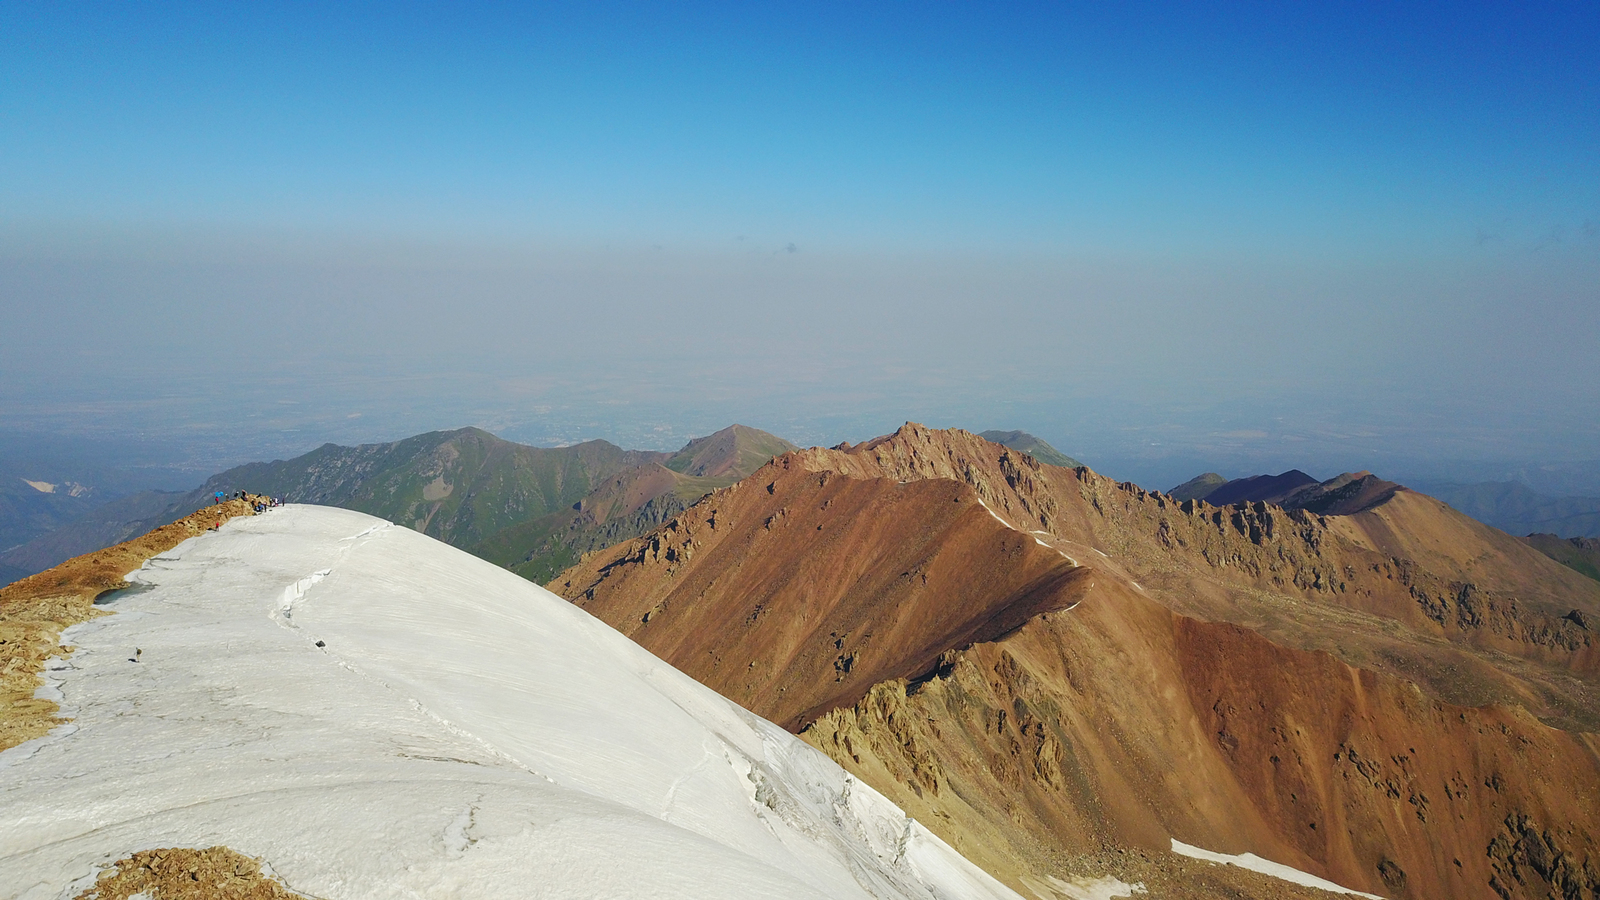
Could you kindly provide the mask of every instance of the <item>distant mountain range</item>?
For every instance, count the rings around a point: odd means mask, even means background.
[[[1518,482],[1487,482],[1474,484],[1428,484],[1427,492],[1470,516],[1514,535],[1548,533],[1563,537],[1600,537],[1600,497],[1552,497],[1538,493]]]
[[[1594,542],[1565,539],[1600,534],[1600,498],[1547,498],[1520,484],[1511,482],[1468,485],[1431,485],[1428,494],[1479,521],[1513,535],[1526,535],[1524,541],[1557,561],[1600,581],[1599,558],[1591,546]],[[1262,475],[1229,480],[1216,473],[1205,473],[1167,492],[1178,500],[1203,500],[1217,507],[1249,502],[1262,502],[1324,514],[1348,515],[1377,505],[1405,487],[1376,478],[1367,472],[1350,473],[1323,483],[1297,469],[1274,475]]]
[[[1499,896],[1514,900],[1600,895],[1600,767],[1590,746],[1600,727],[1600,587],[1593,575],[1600,542],[1511,537],[1423,494],[1363,471],[1320,481],[1298,470],[1231,481],[1209,473],[1166,494],[1040,459],[1055,450],[1023,433],[999,432],[1011,444],[910,424],[856,446],[800,450],[774,436],[736,425],[672,452],[626,451],[601,441],[564,448],[528,448],[471,428],[362,447],[325,446],[296,459],[236,468],[185,495],[162,515],[241,488],[366,510],[456,544],[533,579],[570,560],[549,587],[702,684],[800,736],[1012,888],[1040,897],[1126,896],[1136,883],[1155,896],[1248,900],[1315,897],[1340,886],[1389,898]],[[395,614],[394,591],[419,593],[438,560],[414,533],[366,571],[384,585],[350,622],[427,643],[443,627]],[[543,697],[574,673],[494,617],[456,629],[492,654],[534,654],[545,669],[526,684]],[[340,570],[303,560],[298,590],[325,597],[355,582],[343,548],[384,532],[361,523],[322,535]],[[247,541],[293,521],[334,522],[328,511],[296,508],[231,528]],[[788,814],[754,777],[731,796],[737,808]],[[640,707],[621,698],[586,709],[632,721]],[[727,754],[705,743],[684,748],[708,766]],[[293,610],[295,627],[315,625],[321,602]],[[332,633],[327,653],[349,653],[354,631]],[[904,832],[882,833],[882,847],[904,847]],[[685,809],[676,780],[664,807]],[[295,600],[273,599],[286,622]],[[484,566],[481,585],[507,578]],[[229,552],[219,562],[262,565]]]
[[[68,522],[0,554],[0,585],[49,568],[75,556],[115,544],[147,531],[161,520],[168,509],[182,502],[187,495],[183,492],[143,491],[100,504],[80,513]]]
[[[573,504],[517,523],[485,539],[461,546],[478,556],[504,566],[533,581],[544,584],[583,555],[652,530],[715,489],[732,484],[767,463],[772,458],[797,448],[791,442],[756,429],[737,424],[706,437],[695,439],[675,454],[659,453],[654,459],[614,472],[596,481],[588,492]]]
[[[1326,515],[1351,515],[1382,503],[1398,491],[1407,490],[1402,486],[1379,478],[1366,471],[1343,474],[1323,483],[1298,469],[1275,475],[1264,475],[1228,480],[1215,473],[1206,473],[1172,489],[1168,494],[1179,500],[1204,500],[1213,506],[1228,506],[1241,503],[1264,503]]]
[[[54,559],[36,549],[21,550],[26,545],[71,524],[98,517],[100,509],[156,487],[172,485],[172,472],[129,470],[57,459],[40,450],[37,455],[0,457],[0,585],[48,567],[84,550]],[[84,549],[91,551],[122,539],[125,535],[107,538]],[[24,449],[14,440],[7,447],[12,453]],[[134,500],[131,508],[138,509],[141,501]]]
[[[1600,536],[1600,497],[1547,497],[1518,482],[1488,482],[1471,484],[1427,483],[1420,486],[1425,493],[1480,521],[1516,536],[1543,533],[1564,537]],[[1319,481],[1298,469],[1276,475],[1262,475],[1230,480],[1215,473],[1205,473],[1166,492],[1179,500],[1203,499],[1214,505],[1228,505],[1243,501],[1262,501],[1306,508],[1305,498],[1295,499],[1296,494]],[[1374,483],[1364,489],[1376,489]]]
[[[1028,454],[1043,463],[1068,468],[1079,468],[1083,463],[1064,454],[1043,440],[1023,431],[1018,430],[1012,431],[990,430],[978,434],[984,439]]]
[[[578,560],[581,554],[647,532],[715,488],[730,484],[795,445],[757,429],[736,425],[691,442],[678,452],[624,450],[600,439],[562,448],[537,448],[510,442],[477,428],[427,433],[391,443],[347,447],[330,443],[294,459],[243,465],[215,475],[194,491],[178,494],[143,493],[109,504],[0,555],[15,579],[181,517],[207,503],[215,492],[231,493],[241,489],[300,502],[354,509],[400,523],[542,582]]]

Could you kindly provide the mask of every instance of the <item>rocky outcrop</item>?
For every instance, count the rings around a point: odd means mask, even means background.
[[[1540,820],[1581,823],[1564,836],[1566,859],[1583,860],[1594,850],[1597,778],[1585,740],[1542,725],[1516,709],[1458,707],[1419,695],[1409,682],[1348,667],[1328,656],[1278,647],[1241,628],[1175,617],[1136,596],[1104,597],[1071,613],[1043,616],[1001,641],[950,654],[932,679],[875,686],[860,703],[822,716],[801,735],[927,821],[943,823],[970,857],[1015,879],[1049,864],[1041,843],[1078,855],[1106,846],[1162,848],[1171,837],[1226,852],[1253,852],[1358,888],[1392,897],[1474,896],[1511,869],[1481,852],[1500,834],[1507,815],[1535,809]],[[1525,871],[1521,896],[1541,896]]]

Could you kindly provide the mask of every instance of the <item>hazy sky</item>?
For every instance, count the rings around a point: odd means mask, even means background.
[[[540,444],[601,436],[629,446],[672,446],[737,419],[811,444],[863,439],[911,419],[939,426],[1026,428],[1109,473],[1162,486],[1208,467],[1236,475],[1297,465],[1323,477],[1355,467],[1408,474],[1600,458],[1600,5],[1165,5],[739,4],[427,6],[0,5],[0,429],[165,439],[218,463],[473,423]]]

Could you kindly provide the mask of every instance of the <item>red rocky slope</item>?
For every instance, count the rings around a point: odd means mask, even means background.
[[[1404,489],[1354,516],[1324,516],[1257,503],[1221,509],[1116,484],[1085,469],[1054,469],[969,434],[908,427],[862,447],[793,452],[685,512],[653,534],[597,554],[551,585],[678,667],[760,714],[785,722],[910,809],[974,858],[1017,885],[1093,864],[1159,882],[1185,865],[1159,853],[1171,838],[1226,852],[1250,851],[1386,897],[1469,895],[1499,886],[1508,897],[1600,888],[1594,835],[1600,786],[1593,746],[1596,653],[1587,624],[1600,612],[1600,587],[1513,540]]]

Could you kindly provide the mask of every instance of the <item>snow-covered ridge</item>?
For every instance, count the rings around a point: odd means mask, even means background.
[[[55,679],[77,717],[71,728],[0,755],[0,898],[72,897],[104,865],[142,848],[223,845],[263,859],[293,889],[324,898],[466,897],[1017,898],[871,789],[801,742],[677,672],[577,608],[516,576],[414,532],[345,510],[291,505],[192,539],[131,576],[149,587],[113,601],[118,614],[73,627],[64,639],[79,648]]]

